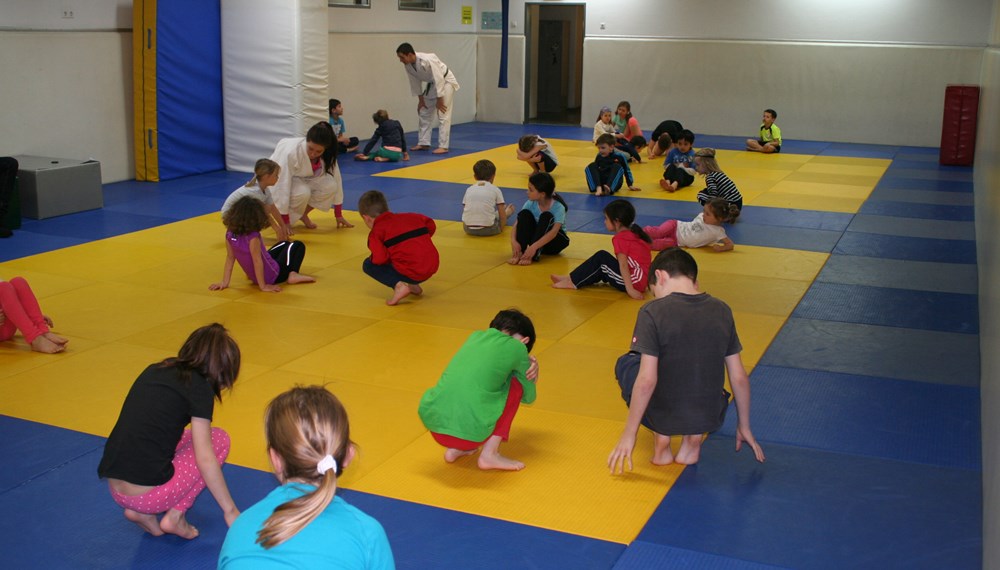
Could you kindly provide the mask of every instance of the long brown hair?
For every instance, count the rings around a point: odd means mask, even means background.
[[[293,480],[316,486],[315,490],[277,507],[258,532],[257,542],[267,549],[277,546],[294,536],[314,520],[333,501],[337,486],[337,476],[341,473],[351,445],[347,412],[337,397],[321,386],[298,386],[277,396],[268,406],[265,412],[265,435],[268,447],[280,457],[283,464],[282,472],[277,474],[282,483]],[[321,474],[318,470],[319,463],[329,454],[337,465]]]
[[[161,366],[178,368],[182,381],[188,382],[192,370],[205,377],[209,382],[217,399],[221,400],[221,392],[232,387],[239,373],[241,361],[240,348],[222,324],[214,323],[199,328],[192,332],[182,346],[177,356],[163,360]]]

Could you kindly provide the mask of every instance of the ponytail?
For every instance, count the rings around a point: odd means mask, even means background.
[[[278,478],[283,484],[291,481],[316,486],[315,490],[278,506],[258,531],[256,542],[266,549],[279,545],[294,536],[319,516],[333,501],[337,488],[337,478],[352,454],[347,413],[340,401],[322,386],[295,387],[278,396],[269,404],[265,413],[265,435],[268,448],[280,457],[283,469]]]
[[[324,474],[317,488],[312,492],[278,506],[266,521],[258,533],[257,543],[265,549],[269,549],[279,545],[293,537],[322,513],[333,500],[337,489],[337,477],[332,469]]]
[[[650,236],[636,223],[632,223],[629,227],[629,230],[644,242],[651,244],[652,240]]]

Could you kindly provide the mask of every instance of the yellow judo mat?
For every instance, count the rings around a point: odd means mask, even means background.
[[[232,392],[224,395],[213,422],[233,435],[231,463],[269,471],[262,434],[263,407],[274,396],[295,384],[325,384],[345,402],[360,455],[341,480],[346,488],[621,543],[632,541],[681,472],[682,466],[655,467],[649,463],[653,438],[642,429],[634,456],[636,470],[624,476],[610,476],[605,462],[620,433],[627,412],[613,375],[614,360],[627,349],[639,303],[610,288],[594,287],[578,291],[551,289],[548,274],[565,274],[598,249],[610,248],[610,235],[571,234],[572,244],[563,254],[526,267],[508,265],[509,233],[491,238],[466,237],[459,222],[440,221],[434,240],[441,253],[441,271],[424,285],[425,295],[388,308],[384,303],[390,291],[362,273],[367,231],[357,214],[348,213],[356,228],[336,230],[330,216],[319,216],[320,229],[296,234],[308,246],[302,272],[316,276],[318,283],[284,286],[280,294],[262,293],[236,272],[230,289],[213,293],[207,286],[220,278],[225,254],[220,216],[211,214],[160,227],[2,263],[0,277],[24,276],[31,284],[58,332],[72,340],[66,354],[33,354],[21,337],[0,344],[0,413],[102,436],[109,434],[128,388],[145,365],[175,354],[189,332],[214,320],[229,328],[243,351],[243,370]],[[533,319],[539,337],[534,352],[541,363],[537,402],[519,410],[504,454],[526,462],[526,469],[517,473],[479,471],[472,456],[449,466],[416,415],[418,402],[471,331],[484,328],[500,308],[518,307]],[[692,250],[699,264],[701,289],[727,301],[733,308],[748,370],[754,366],[826,261],[827,254],[741,245],[724,255],[706,249]],[[764,174],[739,178],[741,188],[772,186],[755,194],[753,203],[788,201],[815,210],[817,202],[845,207],[855,199],[816,190],[834,177],[847,177],[852,183],[877,177],[871,161],[780,155],[763,164],[755,154],[724,153],[719,160],[731,176],[740,168]],[[514,160],[512,146],[394,171],[392,175],[457,181],[482,154],[494,160],[504,173],[500,185],[523,187],[527,166]],[[556,141],[566,178],[592,156],[591,145]],[[693,199],[693,195],[670,194],[650,188],[643,198]],[[637,168],[659,170],[659,162]],[[753,461],[743,453],[733,461]]]
[[[856,213],[892,161],[887,159],[835,157],[780,153],[770,155],[748,152],[717,150],[717,161],[720,167],[739,187],[746,205],[851,213]],[[378,174],[383,177],[411,178],[467,184],[473,184],[472,166],[477,160],[488,159],[496,163],[498,174],[494,184],[509,188],[524,188],[531,167],[516,158],[516,144]],[[585,180],[584,170],[597,154],[596,146],[586,141],[546,138],[558,156],[560,164],[553,172],[558,192],[589,193]],[[640,192],[630,192],[623,187],[620,195],[644,198],[691,201],[705,185],[703,177],[697,176],[692,186],[672,193],[662,190],[658,183],[663,173],[663,157],[648,159],[642,150],[643,163],[630,163],[630,168]]]

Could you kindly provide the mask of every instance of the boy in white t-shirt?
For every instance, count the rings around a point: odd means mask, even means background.
[[[510,204],[505,204],[503,195],[498,187],[493,184],[496,174],[496,165],[489,160],[480,160],[473,165],[474,178],[478,181],[467,189],[463,198],[463,212],[462,219],[464,231],[469,235],[478,236],[491,236],[500,234],[506,225],[508,217],[513,213],[514,207]]]

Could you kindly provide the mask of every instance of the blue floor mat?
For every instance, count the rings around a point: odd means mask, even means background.
[[[639,541],[693,550],[725,557],[804,569],[906,569],[979,568],[981,564],[981,476],[980,472],[818,451],[765,443],[767,463],[757,464],[746,449],[735,455],[734,439],[714,434],[705,441],[698,466],[686,468],[639,535]]]
[[[904,289],[828,283],[813,283],[791,316],[801,318],[940,331],[975,334],[979,332],[978,319],[978,295],[910,290]]]
[[[926,238],[948,240],[964,240],[971,241],[975,240],[975,223],[970,221],[960,221],[908,218],[866,214],[858,214],[848,227],[849,231],[906,237]]]
[[[980,470],[980,398],[978,389],[836,373],[758,365],[752,373],[752,429],[759,440],[828,451],[973,470]],[[732,405],[720,434],[734,438],[737,415]]]
[[[891,175],[896,177],[941,181],[948,182],[972,182],[972,169],[968,167],[948,167],[946,168],[933,169],[921,168],[896,168],[892,169]]]
[[[612,570],[632,570],[671,569],[680,568],[688,570],[773,570],[781,567],[751,562],[640,541],[635,541],[627,548]]]
[[[17,467],[0,475],[0,511],[9,514],[0,519],[0,546],[6,568],[215,568],[227,527],[210,493],[202,492],[187,517],[202,533],[192,542],[172,536],[151,537],[126,520],[96,473],[105,439],[0,415],[0,433],[4,434],[0,450],[18,458]],[[476,568],[611,568],[624,549],[623,545],[341,489],[344,499],[376,518],[385,527],[399,569],[465,568],[474,560]],[[278,484],[272,474],[226,464],[224,474],[236,504],[244,508],[264,497]]]
[[[973,193],[974,186],[971,181],[948,181],[917,179],[900,176],[894,176],[888,171],[880,180],[875,188],[885,188],[924,191],[934,191],[964,193]]]
[[[968,193],[890,188],[875,188],[868,199],[877,201],[900,202],[917,203],[941,205],[974,206],[974,196]]]
[[[837,254],[896,259],[910,261],[921,261],[972,264],[976,264],[976,242],[971,240],[951,240],[880,235],[868,233],[847,231],[838,243],[833,252]]]
[[[979,339],[976,335],[796,318],[792,317],[784,325],[758,364],[881,377],[979,388]]]
[[[890,287],[903,289],[957,293],[974,295],[978,295],[978,277],[977,266],[973,264],[941,263],[937,262],[907,261],[846,255],[831,255],[815,281],[821,282]]]
[[[889,201],[877,200],[867,200],[859,210],[859,214],[869,214],[890,216],[939,220],[973,221],[975,217],[974,207],[970,205],[946,205]]]

